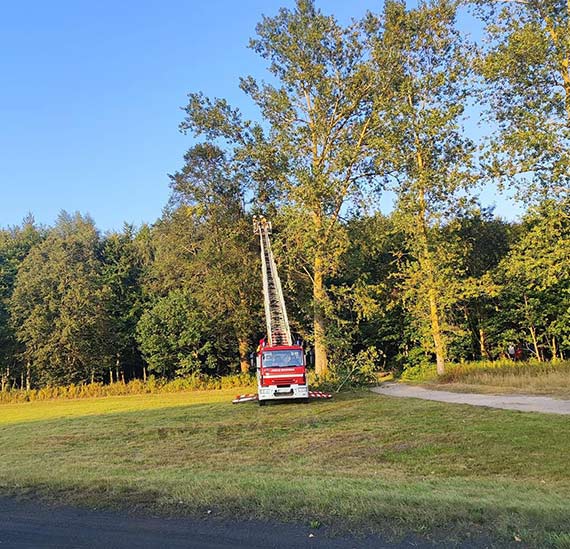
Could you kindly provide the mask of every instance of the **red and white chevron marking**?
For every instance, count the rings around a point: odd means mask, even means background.
[[[235,404],[250,401],[254,401],[258,400],[258,394],[243,394],[241,395],[237,395],[235,399],[231,402]]]
[[[258,401],[258,394],[243,394],[241,395],[237,395],[235,399],[231,402],[235,404],[245,402],[254,401]],[[328,399],[332,398],[332,394],[319,391],[309,391],[309,398],[314,398],[312,399],[321,398]]]
[[[332,394],[319,391],[309,391],[309,398],[323,398],[328,399],[332,398]]]

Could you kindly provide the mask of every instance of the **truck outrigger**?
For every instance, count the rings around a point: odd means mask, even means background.
[[[270,400],[299,400],[307,403],[310,398],[331,398],[330,394],[309,390],[307,381],[306,358],[302,345],[293,343],[288,320],[282,289],[270,244],[271,224],[263,217],[254,217],[254,234],[259,235],[260,240],[263,290],[267,337],[261,340],[255,358],[258,391],[257,395],[252,394],[240,395],[232,402],[236,403],[254,400],[258,400],[260,407]]]

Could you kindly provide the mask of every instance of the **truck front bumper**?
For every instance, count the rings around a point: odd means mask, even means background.
[[[258,386],[258,396],[259,400],[273,400],[296,399],[309,399],[308,385],[302,385],[294,384],[287,387],[279,387],[275,385],[269,386]]]

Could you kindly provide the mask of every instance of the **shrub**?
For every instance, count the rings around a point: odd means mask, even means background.
[[[319,376],[311,372],[309,376],[309,386],[315,389],[325,391],[338,392],[342,389],[365,386],[377,383],[376,371],[378,371],[380,360],[380,356],[378,350],[374,347],[370,347],[352,356],[346,358],[331,367],[331,372],[327,377]]]

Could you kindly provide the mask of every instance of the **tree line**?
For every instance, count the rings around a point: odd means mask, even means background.
[[[249,46],[268,62],[268,81],[243,76],[240,86],[257,108],[258,118],[249,120],[225,100],[190,92],[180,130],[195,138],[181,168],[171,176],[171,196],[160,219],[152,225],[101,234],[88,216],[62,213],[53,227],[41,227],[28,218],[19,226],[0,231],[0,372],[3,388],[95,381],[111,382],[151,374],[169,378],[200,373],[219,375],[248,370],[249,356],[263,332],[258,244],[252,233],[252,216],[260,213],[273,220],[275,247],[293,330],[314,350],[316,373],[326,376],[363,351],[381,367],[399,370],[435,366],[441,375],[448,362],[502,357],[515,344],[528,357],[543,360],[568,358],[570,351],[570,25],[567,2],[559,0],[516,2],[428,0],[411,9],[402,1],[387,0],[382,11],[344,25],[319,10],[311,0],[298,0],[295,7],[262,19]],[[505,221],[480,204],[476,196],[484,183],[509,192],[525,211],[520,221]],[[472,41],[457,25],[458,12],[478,19],[485,31],[481,44]],[[463,127],[477,120],[486,128],[479,139]],[[390,213],[381,213],[387,197],[394,197]]]

